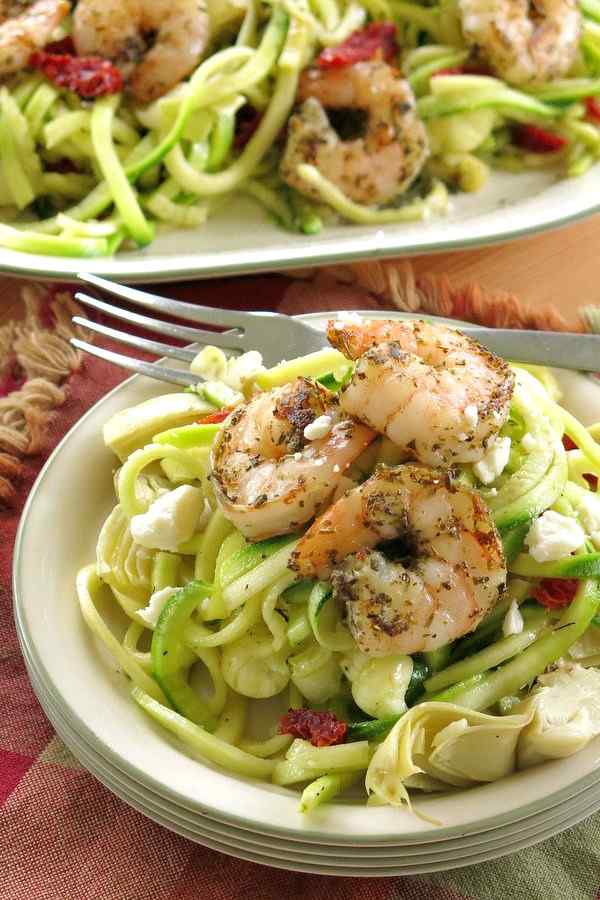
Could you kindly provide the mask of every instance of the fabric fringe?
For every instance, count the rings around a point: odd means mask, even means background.
[[[82,335],[84,330],[72,325],[71,316],[83,313],[70,292],[29,284],[20,289],[26,313],[23,323],[10,322],[0,328],[0,383],[6,396],[0,396],[0,503],[11,504],[15,498],[15,484],[22,473],[22,458],[36,454],[44,449],[48,428],[55,410],[64,404],[68,395],[67,387],[62,384],[81,364],[81,354],[69,344],[69,338]]]
[[[387,261],[361,262],[328,267],[321,270],[297,270],[289,274],[300,278],[330,280],[361,287],[373,294],[385,305],[391,305],[402,311],[418,312],[460,319],[491,327],[561,331],[587,331],[584,322],[571,323],[550,304],[530,306],[508,292],[486,290],[475,282],[454,288],[447,276],[428,275],[416,276],[411,260],[391,260]]]

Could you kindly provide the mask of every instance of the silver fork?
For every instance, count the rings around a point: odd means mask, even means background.
[[[327,343],[324,333],[295,318],[269,312],[248,313],[207,307],[154,295],[89,274],[78,274],[79,280],[91,285],[114,297],[168,316],[182,318],[221,330],[215,331],[167,322],[123,309],[81,292],[75,294],[79,302],[113,317],[169,338],[179,339],[195,345],[211,344],[233,354],[255,349],[261,351],[266,366],[272,366],[285,357],[301,355],[322,349]],[[474,325],[460,326],[461,332],[475,338],[487,348],[510,360],[586,371],[600,371],[600,335],[494,329]],[[70,342],[79,349],[124,368],[152,378],[181,385],[193,385],[205,379],[184,369],[175,369],[123,355],[73,337]],[[151,353],[189,363],[197,353],[196,349],[141,338],[95,322],[76,315],[72,321],[98,334]]]

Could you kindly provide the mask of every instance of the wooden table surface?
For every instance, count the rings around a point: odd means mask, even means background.
[[[417,273],[429,272],[448,275],[455,285],[474,280],[489,288],[507,290],[529,303],[552,303],[569,319],[575,319],[579,306],[596,303],[600,305],[600,215],[565,228],[507,244],[467,251],[414,258]],[[18,308],[14,280],[0,277],[0,322],[16,317]]]

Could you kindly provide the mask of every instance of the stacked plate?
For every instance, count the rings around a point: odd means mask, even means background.
[[[16,545],[14,577],[16,623],[33,687],[58,733],[83,765],[119,797],[165,827],[211,848],[257,863],[301,871],[336,875],[379,876],[423,873],[467,865],[517,851],[567,828],[600,808],[600,741],[593,742],[578,755],[521,772],[496,783],[453,794],[431,795],[415,800],[416,809],[442,824],[436,827],[404,810],[365,806],[364,798],[331,804],[306,817],[298,812],[298,792],[231,775],[191,755],[146,717],[130,699],[126,679],[84,626],[75,598],[74,579],[78,568],[94,559],[95,543],[101,522],[113,504],[112,477],[114,459],[102,444],[102,425],[114,413],[165,390],[155,383],[135,377],[114,390],[84,416],[55,451],[37,480],[24,511]],[[583,391],[589,418],[600,419],[600,389],[581,376],[569,388],[581,400]]]

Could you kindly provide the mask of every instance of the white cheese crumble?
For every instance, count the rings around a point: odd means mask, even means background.
[[[143,620],[150,628],[155,628],[164,607],[177,588],[168,586],[161,590],[154,592],[151,596],[147,606],[137,611],[137,616]]]
[[[182,486],[163,494],[153,502],[146,512],[132,517],[130,524],[131,534],[137,543],[147,548],[175,552],[180,544],[190,539],[198,528],[198,524],[206,513],[205,499],[200,489],[187,485]]]
[[[311,441],[325,437],[331,430],[332,426],[332,417],[328,415],[322,415],[317,418],[306,426],[303,433],[306,440]]]
[[[524,620],[518,605],[515,599],[513,599],[503,620],[502,629],[503,636],[506,637],[522,633],[524,626]]]
[[[348,311],[346,312],[342,312],[334,322],[333,325],[334,330],[342,330],[349,325],[361,326],[364,320],[359,314],[354,311]]]
[[[553,510],[548,510],[534,521],[525,538],[525,542],[531,555],[537,562],[558,561],[581,547],[585,541],[585,533],[575,519],[563,515]]]
[[[590,492],[582,492],[580,498],[577,503],[577,515],[585,531],[592,536],[592,540],[594,540],[593,534],[600,531],[600,499],[594,494]]]
[[[464,410],[464,417],[467,423],[471,428],[475,428],[478,423],[478,407],[474,404],[469,404]]]
[[[245,382],[256,376],[259,372],[266,371],[261,353],[254,350],[245,353],[238,357],[231,358],[228,362],[227,372],[223,379],[226,384],[235,390],[242,391]]]
[[[533,435],[528,432],[522,437],[521,444],[524,449],[529,452],[533,450],[537,446],[537,442]]]
[[[511,444],[511,439],[508,437],[497,437],[494,441],[490,442],[482,459],[473,465],[473,471],[477,478],[484,484],[490,484],[501,474],[508,462],[510,454]]]

